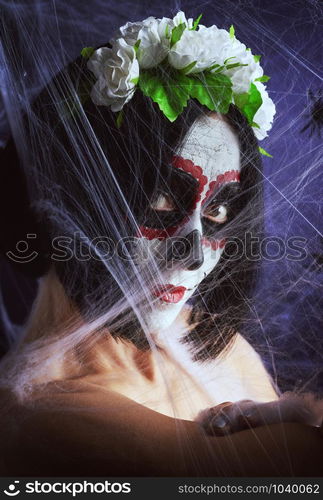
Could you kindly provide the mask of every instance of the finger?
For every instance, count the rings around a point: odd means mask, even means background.
[[[263,424],[263,419],[257,412],[257,408],[259,404],[249,400],[243,400],[236,403],[227,402],[212,408],[207,411],[203,412],[203,417],[200,421],[206,433],[212,435],[221,436],[240,431],[251,427],[255,427]]]
[[[261,425],[259,422],[259,416],[257,413],[258,404],[250,400],[243,400],[229,406],[224,407],[218,415],[212,421],[212,426],[217,434],[225,434],[237,432],[254,426]],[[220,427],[221,419],[226,422],[224,423]]]
[[[199,424],[207,434],[214,434],[213,427],[219,427],[219,429],[223,428],[226,424],[228,420],[223,420],[222,415],[221,417],[222,412],[225,408],[230,407],[234,405],[234,403],[228,401],[220,404],[214,407],[208,408],[200,412],[196,419]],[[213,422],[217,422],[216,426]],[[222,434],[221,430],[218,431]]]

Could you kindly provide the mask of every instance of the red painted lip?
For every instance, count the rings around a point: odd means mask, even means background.
[[[157,297],[164,302],[171,303],[178,303],[183,297],[187,289],[185,287],[181,286],[175,287],[175,286],[171,284],[167,284],[155,288],[152,293]]]

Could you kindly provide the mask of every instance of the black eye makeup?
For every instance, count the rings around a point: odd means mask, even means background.
[[[170,165],[162,168],[159,177],[148,204],[139,217],[139,224],[152,229],[166,229],[180,225],[183,221],[192,211],[195,207],[199,185],[197,179],[188,173]],[[201,215],[203,235],[209,237],[213,236],[229,222],[233,220],[241,208],[240,184],[237,182],[231,182],[220,187],[207,201],[202,207],[201,211]]]
[[[198,181],[189,174],[170,165],[162,169],[160,177],[151,197],[149,204],[144,212],[141,222],[143,226],[158,229],[165,229],[179,225],[190,212],[194,206],[197,194],[198,186]]]
[[[213,195],[205,204],[202,209],[202,220],[203,234],[206,236],[213,236],[216,232],[224,227],[228,222],[232,221],[242,208],[240,193],[240,183],[231,183],[226,185],[225,185],[216,192]]]

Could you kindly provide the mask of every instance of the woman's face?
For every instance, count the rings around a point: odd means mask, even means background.
[[[236,193],[240,175],[240,156],[238,139],[228,124],[219,115],[214,114],[199,119],[194,123],[173,160],[168,172],[157,190],[144,219],[144,223],[140,228],[141,243],[146,246],[152,255],[165,255],[164,267],[161,273],[154,277],[151,289],[152,309],[142,314],[150,331],[154,332],[169,327],[177,317],[186,302],[192,295],[202,281],[217,265],[225,244],[225,240],[216,238],[216,232],[230,220],[230,198]]]

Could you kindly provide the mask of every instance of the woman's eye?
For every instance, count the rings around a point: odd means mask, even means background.
[[[207,207],[203,215],[206,218],[211,221],[216,223],[221,224],[227,221],[228,215],[228,211],[226,206],[224,205],[212,205],[208,207]]]
[[[170,196],[165,193],[160,193],[156,199],[151,205],[151,209],[158,211],[172,211],[176,209],[175,203],[174,202]]]

